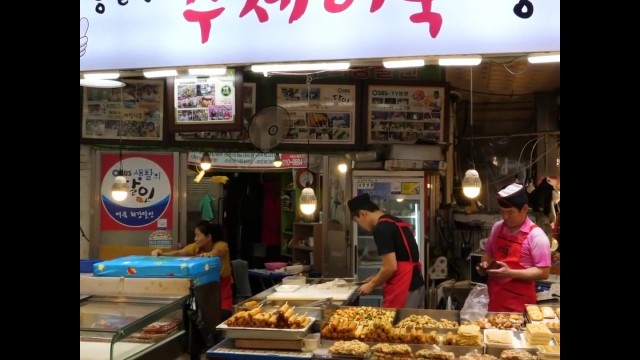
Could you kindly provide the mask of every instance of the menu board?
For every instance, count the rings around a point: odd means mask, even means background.
[[[290,128],[283,143],[293,143],[354,144],[355,113],[356,107],[356,85],[285,84],[277,84],[277,104],[288,111],[290,119]]]
[[[163,106],[164,80],[141,80],[119,79],[127,85],[120,88],[100,88],[84,87],[83,98],[82,137],[86,139],[105,139],[144,140],[161,141],[163,134]]]
[[[419,140],[426,141],[442,141],[442,131],[445,105],[444,101],[445,88],[429,86],[404,86],[370,85],[367,88],[367,143],[372,144],[414,143]]]

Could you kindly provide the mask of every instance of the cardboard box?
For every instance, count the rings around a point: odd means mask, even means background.
[[[385,170],[420,170],[441,171],[446,170],[446,161],[426,160],[420,160],[398,159],[393,159],[391,160],[386,160],[384,166]]]

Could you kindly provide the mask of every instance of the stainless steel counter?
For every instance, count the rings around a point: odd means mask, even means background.
[[[313,288],[313,294],[309,294],[307,290],[302,297],[300,290],[290,293],[278,293],[276,288],[282,284],[277,284],[255,295],[241,303],[234,305],[234,313],[240,309],[244,309],[243,304],[250,301],[263,302],[263,306],[280,306],[287,302],[290,306],[303,307],[315,307],[319,309],[323,304],[330,303],[337,306],[344,306],[357,304],[359,296],[357,292],[358,286],[352,286],[340,289],[339,299],[333,299],[332,295],[337,293],[331,289],[321,289]],[[335,278],[307,278],[306,286],[314,286],[318,284],[323,284],[335,280]],[[348,282],[354,282],[355,278],[342,278]]]

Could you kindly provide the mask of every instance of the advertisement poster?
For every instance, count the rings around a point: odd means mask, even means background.
[[[436,142],[442,140],[442,127],[444,116],[445,102],[444,97],[445,91],[444,87],[394,86],[369,85],[367,99],[367,108],[368,144],[414,143],[419,140]]]
[[[354,144],[356,97],[355,85],[277,84],[277,104],[288,111],[290,119],[290,128],[283,143],[293,143]]]
[[[235,121],[235,95],[234,74],[234,70],[228,70],[226,75],[222,76],[203,76],[176,77],[175,82],[175,99],[176,112],[175,123],[184,125],[193,124],[233,124]]]
[[[214,140],[217,142],[244,143],[250,142],[247,128],[250,121],[256,110],[256,84],[254,83],[244,82],[242,91],[243,107],[243,113],[242,117],[243,125],[242,130],[232,131],[209,131],[187,132],[175,132],[175,141],[191,141],[195,140],[200,141],[207,141]]]
[[[166,219],[166,228],[169,232],[172,228],[172,219],[173,154],[141,154],[123,155],[122,166],[129,190],[127,198],[120,202],[114,201],[111,196],[111,187],[120,168],[119,154],[103,154],[101,156],[101,167],[100,172],[101,180],[101,230],[156,230],[158,226],[157,221],[161,220],[163,225]]]
[[[82,137],[91,139],[155,140],[161,142],[162,136],[164,80],[139,80],[121,79],[126,85],[121,88],[98,88],[84,87],[82,130]]]

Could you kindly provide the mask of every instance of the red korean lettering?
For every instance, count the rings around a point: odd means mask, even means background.
[[[240,14],[241,18],[247,15],[249,12],[254,11],[258,18],[259,22],[263,23],[269,20],[268,12],[262,7],[258,5],[259,0],[247,0]]]
[[[431,11],[432,5],[433,0],[404,0],[411,2],[420,2],[422,6],[422,12],[414,14],[410,16],[410,21],[414,23],[429,23],[429,32],[432,38],[436,38],[440,30],[443,22],[442,17],[439,13],[435,13]]]
[[[345,10],[351,6],[353,2],[353,0],[346,0],[341,4],[337,4],[336,0],[324,0],[324,6],[325,10],[331,13],[337,13],[341,12]]]
[[[371,13],[375,12],[381,8],[384,3],[385,0],[373,0],[371,5],[370,10]]]
[[[261,23],[269,20],[268,12],[263,7],[259,6],[259,0],[247,0],[241,12],[240,17],[246,16],[249,12],[254,11]],[[305,12],[308,6],[308,0],[295,0],[291,14],[289,18],[289,24],[300,19]],[[291,0],[265,0],[265,3],[270,4],[274,4],[280,1],[280,8],[281,12],[291,4]]]
[[[185,10],[183,13],[185,19],[190,22],[197,22],[200,24],[201,34],[201,41],[204,45],[209,39],[211,28],[211,24],[213,20],[219,16],[224,12],[225,8],[221,7],[216,9],[208,11]],[[186,0],[187,5],[194,3],[197,0]]]

